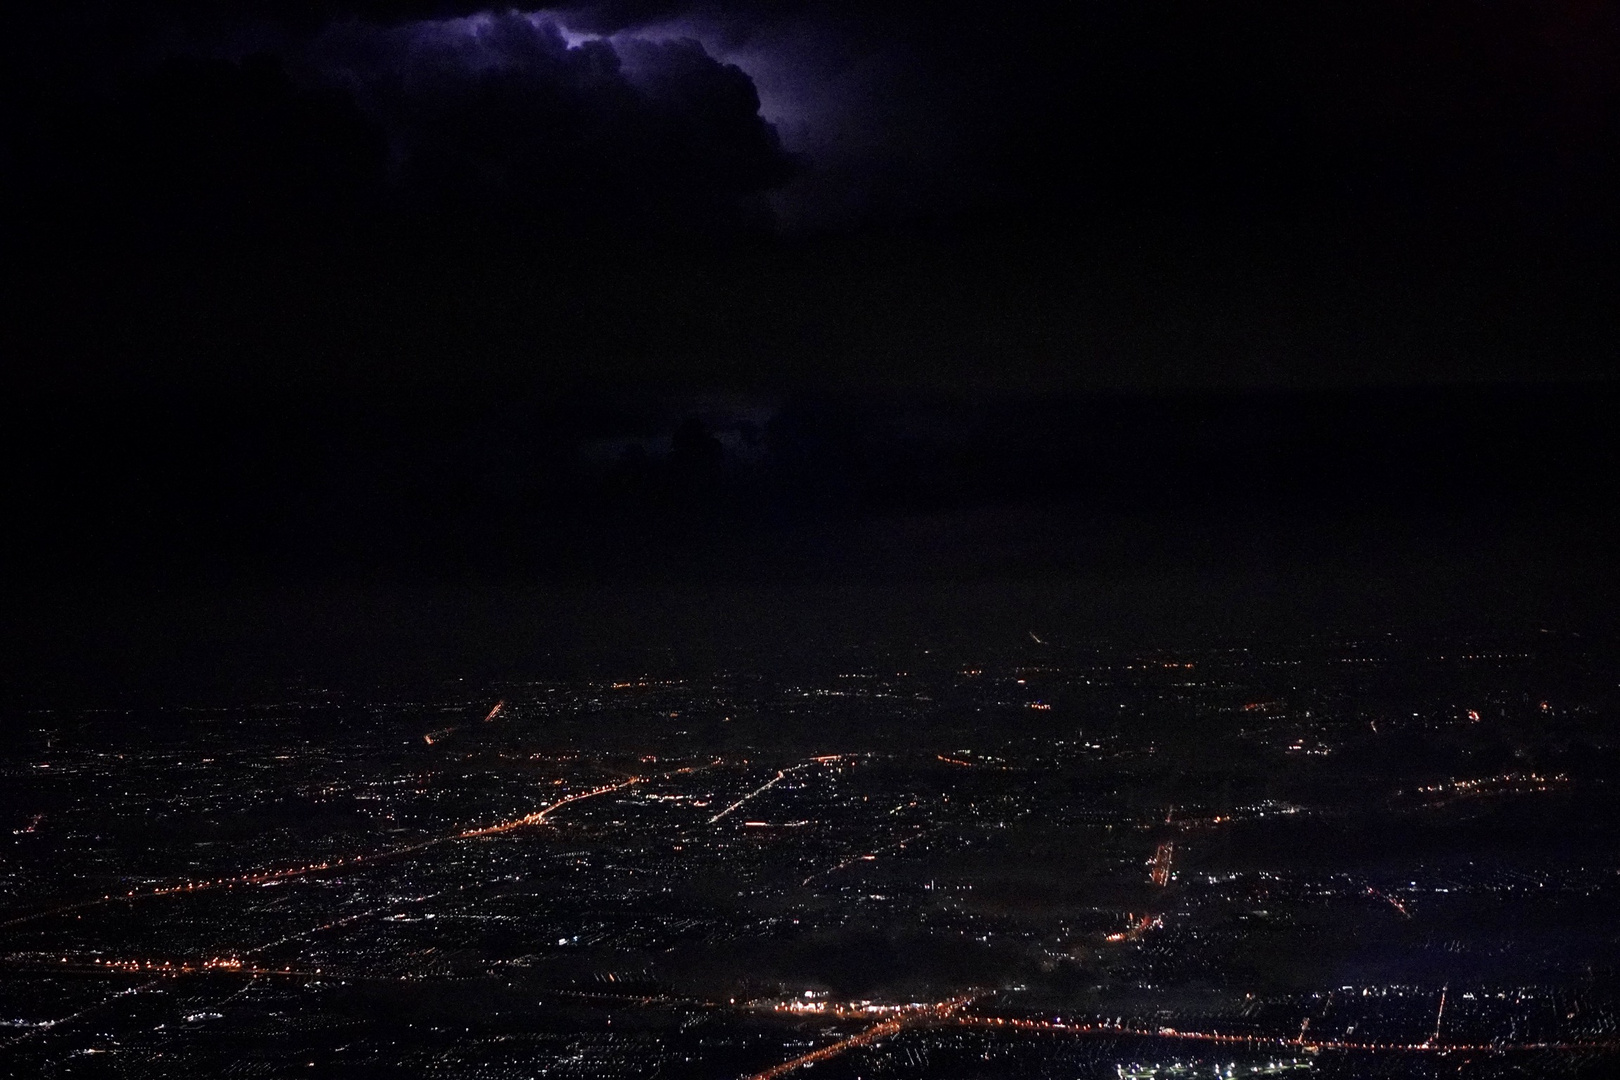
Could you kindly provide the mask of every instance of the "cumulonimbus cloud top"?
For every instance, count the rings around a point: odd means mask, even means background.
[[[900,185],[903,203],[939,202],[939,185],[962,177],[961,161],[935,168],[956,151],[949,110],[918,106],[934,99],[905,43],[859,33],[854,23],[825,14],[721,11],[661,4],[635,12],[597,8],[488,11],[386,24],[351,19],[330,24],[308,44],[306,55],[318,70],[349,85],[378,115],[388,115],[396,145],[408,140],[412,113],[433,112],[428,98],[474,80],[535,88],[550,81],[601,109],[630,89],[665,111],[685,111],[686,156],[712,154],[749,192],[762,193],[780,223],[797,226],[837,225],[885,200],[878,188]],[[763,130],[775,144],[777,160],[767,167],[760,151]],[[711,177],[706,183],[717,191],[729,187]],[[513,131],[513,138],[530,139],[534,132]]]
[[[697,38],[674,33],[593,35],[574,31],[550,12],[509,11],[383,26],[351,20],[329,26],[307,46],[302,62],[323,78],[344,87],[385,128],[398,175],[422,198],[500,200],[533,208],[560,203],[577,212],[644,217],[676,212],[721,218],[763,208],[762,196],[791,178],[794,163],[761,108],[754,82],[742,68],[717,58]]]
[[[596,0],[564,10],[477,9],[470,4],[352,0],[293,6],[278,0],[245,0],[211,13],[152,0],[133,0],[113,17],[89,0],[68,0],[54,15],[39,15],[31,47],[2,49],[11,80],[31,86],[27,100],[71,102],[74,117],[96,114],[88,128],[34,124],[38,153],[24,145],[12,155],[40,173],[38,188],[59,203],[79,188],[94,189],[91,208],[130,207],[126,217],[154,222],[146,231],[166,235],[172,219],[252,221],[254,214],[208,208],[251,204],[283,181],[308,193],[271,202],[323,201],[326,188],[366,189],[375,144],[387,144],[387,185],[409,205],[553,207],[566,216],[636,221],[719,221],[837,226],[859,212],[875,184],[903,190],[910,202],[931,182],[961,171],[931,167],[949,120],[906,65],[906,35],[876,33],[846,11],[803,4],[692,3],[687,0]],[[78,187],[60,182],[64,149],[84,166]],[[209,176],[253,193],[213,192]],[[341,182],[329,176],[327,157],[345,160]],[[289,78],[271,77],[262,58],[272,57]],[[293,162],[279,146],[290,141],[305,156]],[[374,130],[363,138],[352,122],[358,115]],[[350,202],[374,206],[380,200],[356,194]],[[84,217],[77,203],[57,216]],[[166,209],[149,213],[148,192]]]

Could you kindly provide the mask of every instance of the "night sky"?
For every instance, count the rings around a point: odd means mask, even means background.
[[[64,3],[11,14],[0,53],[0,225],[15,273],[0,298],[9,684],[98,685],[479,667],[506,672],[587,656],[645,665],[750,644],[1012,633],[1302,632],[1329,623],[1535,623],[1601,633],[1611,622],[1620,209],[1620,5],[1593,0],[892,3],[637,0],[525,12],[432,2]]]

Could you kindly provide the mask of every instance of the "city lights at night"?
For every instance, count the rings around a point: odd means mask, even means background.
[[[1620,876],[1604,866],[1609,805],[1603,773],[1559,746],[1605,736],[1588,720],[1547,728],[1533,662],[1449,660],[1431,643],[1387,641],[1379,669],[1345,669],[1359,642],[1198,652],[1193,671],[1109,649],[1045,647],[1038,667],[1003,652],[965,668],[923,656],[812,682],[777,683],[744,669],[699,680],[556,681],[498,686],[502,723],[467,727],[452,752],[419,737],[450,710],[477,716],[487,705],[296,692],[277,704],[121,714],[36,712],[7,752],[8,796],[18,822],[4,889],[5,1053],[25,1069],[82,1058],[168,1061],[177,1074],[209,1072],[255,1031],[251,1061],[316,1060],[335,1073],[358,1061],[426,1072],[531,1068],[564,1075],[731,1075],[755,1080],[830,1069],[928,1076],[971,1060],[1010,1076],[1061,1062],[1088,1075],[1367,1075],[1367,1069],[1558,1072],[1620,1051],[1611,985],[1592,974],[1608,955],[1593,938],[1570,949],[1539,927],[1604,924],[1620,900]],[[1555,688],[1569,715],[1593,715],[1613,694],[1577,680]],[[1501,704],[1489,724],[1449,707],[1462,692]],[[1523,771],[1484,775],[1503,739],[1518,745]],[[1302,736],[1331,748],[1335,772],[1287,751]],[[247,849],[224,838],[249,819],[258,840]],[[1258,688],[1274,695],[1264,714],[1244,705]],[[1037,695],[1054,706],[1034,721],[1024,706]],[[353,1012],[369,1000],[394,1002],[384,1013]]]

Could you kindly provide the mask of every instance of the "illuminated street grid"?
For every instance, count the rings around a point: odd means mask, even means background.
[[[258,705],[16,710],[3,761],[4,854],[0,875],[0,1071],[8,1075],[590,1077],[1605,1075],[1616,1063],[1620,893],[1613,671],[1566,641],[1515,647],[1386,639],[1163,652],[1046,646],[973,659],[870,654],[822,676],[768,676],[769,662],[701,679],[608,679],[443,687],[406,696],[303,688]]]

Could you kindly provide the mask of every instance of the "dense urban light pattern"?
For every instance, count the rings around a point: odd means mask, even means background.
[[[973,657],[860,653],[840,673],[786,677],[762,661],[693,679],[557,680],[407,695],[299,689],[263,705],[36,710],[19,717],[3,758],[7,853],[0,865],[0,1062],[15,1075],[788,1076],[1602,1075],[1617,1059],[1614,921],[1620,894],[1611,787],[1613,679],[1572,640],[1488,651],[1472,643],[1384,639],[1157,651],[1041,642]]]

